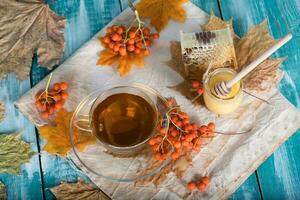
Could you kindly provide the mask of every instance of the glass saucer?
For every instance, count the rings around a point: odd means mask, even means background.
[[[100,89],[90,94],[81,101],[74,112],[70,123],[70,127],[69,135],[70,141],[73,151],[73,155],[75,155],[78,160],[80,165],[90,172],[100,177],[119,182],[131,182],[146,178],[160,172],[171,160],[169,154],[167,159],[163,161],[155,161],[150,145],[146,144],[133,155],[125,156],[127,155],[117,155],[109,150],[105,144],[98,140],[90,130],[90,111],[95,101],[104,93],[111,88]],[[165,106],[166,99],[153,89],[141,84],[133,84],[126,86],[122,85],[116,87],[133,87],[145,93],[152,101],[156,105],[158,112],[162,114],[166,112],[164,104]],[[96,143],[95,144],[87,146],[84,151],[80,151],[73,143],[74,136],[73,129],[76,128],[81,134],[85,134],[96,139]],[[172,150],[168,152],[171,154]]]

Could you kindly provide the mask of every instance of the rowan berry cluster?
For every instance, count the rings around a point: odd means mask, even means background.
[[[141,54],[146,56],[150,54],[150,52],[148,48],[152,43],[154,39],[158,39],[160,34],[156,33],[151,33],[150,29],[147,27],[141,27],[143,28],[135,27],[131,27],[127,29],[126,28],[125,26],[121,25],[115,25],[108,27],[106,30],[106,34],[104,37],[100,38],[104,46],[104,47],[108,48],[112,50],[117,54],[123,56],[124,56],[131,53],[134,54],[139,55]]]
[[[204,91],[203,86],[199,81],[193,81],[191,84],[192,88],[196,91],[198,95],[202,95]]]
[[[50,115],[54,114],[57,111],[64,106],[66,100],[67,100],[69,96],[67,91],[68,87],[68,83],[64,82],[56,83],[53,85],[51,89],[49,89],[49,85],[51,80],[52,74],[51,74],[49,79],[45,90],[43,91],[38,92],[35,96],[35,105],[37,108],[41,113],[42,118],[47,119],[48,119]]]
[[[172,149],[171,156],[172,160],[177,160],[180,156],[187,152],[196,151],[200,151],[201,147],[204,138],[213,137],[214,135],[215,125],[212,121],[206,125],[200,125],[191,122],[189,117],[187,113],[182,111],[179,106],[174,105],[174,99],[170,99],[165,103],[170,109],[162,118],[157,128],[157,134],[148,141],[148,142],[152,149],[156,160],[163,160],[167,159],[170,152]]]
[[[202,192],[204,192],[207,188],[210,182],[210,178],[207,176],[205,176],[201,178],[200,181],[191,181],[187,184],[187,188],[191,191],[195,190],[196,189],[197,189]]]

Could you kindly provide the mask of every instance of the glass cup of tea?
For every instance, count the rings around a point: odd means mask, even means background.
[[[155,132],[159,117],[159,113],[157,105],[157,98],[147,94],[144,89],[142,89],[138,86],[131,85],[133,86],[119,86],[108,89],[99,95],[93,102],[88,115],[76,121],[75,125],[78,129],[92,133],[92,135],[96,137],[98,142],[105,147],[106,150],[110,153],[121,156],[132,156],[141,151],[147,142],[155,133]]]

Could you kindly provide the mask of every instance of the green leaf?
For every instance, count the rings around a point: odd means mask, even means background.
[[[6,191],[5,186],[1,181],[0,183],[0,200],[6,200]]]
[[[35,153],[36,152],[33,152],[30,144],[23,141],[21,138],[20,134],[1,134],[0,137],[0,173],[8,173],[19,174],[20,172],[20,166],[23,164],[28,162]]]
[[[0,101],[0,122],[4,120],[3,119],[5,118],[5,104],[4,103]]]

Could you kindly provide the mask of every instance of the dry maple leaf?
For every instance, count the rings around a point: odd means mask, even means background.
[[[1,0],[0,3],[0,69],[0,79],[3,79],[7,73],[15,73],[17,77],[22,80],[26,79],[29,73],[32,62],[33,53],[37,52],[38,58],[38,63],[42,66],[49,68],[58,63],[63,54],[64,48],[64,40],[63,29],[65,25],[65,19],[55,14],[43,0],[28,0],[24,1],[10,0]]]
[[[105,49],[100,53],[99,60],[98,60],[96,65],[101,66],[108,66],[117,65],[118,71],[120,76],[124,76],[128,74],[130,71],[133,65],[135,65],[140,68],[144,66],[144,60],[145,56],[141,54],[140,55],[128,54],[125,56],[121,56],[117,54],[115,54],[112,50],[108,49]]]
[[[153,25],[156,29],[159,32],[166,27],[170,18],[176,21],[183,22],[185,21],[186,17],[186,13],[184,9],[181,5],[185,3],[189,0],[142,0],[136,5],[136,9],[138,10],[140,16],[146,18],[150,18],[151,25]]]
[[[280,79],[282,74],[278,69],[280,65],[286,58],[271,58],[266,60],[263,64],[261,64],[254,70],[249,74],[247,75],[243,81],[243,84],[244,88],[250,91],[267,91],[274,87]]]
[[[50,189],[51,191],[55,196],[57,200],[103,200],[107,200],[111,199],[98,188],[94,188],[83,181],[81,180],[80,180],[76,183],[67,183],[63,182],[59,185],[55,187]]]
[[[4,103],[0,101],[0,122],[4,120],[5,116],[5,104]]]
[[[58,154],[62,156],[64,156],[68,153],[71,148],[71,145],[69,141],[69,135],[70,121],[73,114],[73,112],[67,112],[66,110],[62,109],[57,113],[55,121],[56,125],[55,126],[47,125],[43,126],[39,128],[39,131],[42,137],[47,140],[47,144],[42,148],[51,154]],[[87,145],[96,143],[96,139],[92,136],[88,134],[85,134],[81,132],[74,128],[73,135],[73,142],[76,147],[79,151],[83,151]]]
[[[269,48],[276,43],[275,39],[271,36],[268,30],[268,26],[266,21],[263,21],[262,23],[256,26],[252,27],[246,35],[242,38],[240,40],[237,44],[236,50],[237,54],[237,60],[239,68],[241,68],[254,60]],[[250,74],[246,76],[244,80],[243,79],[244,88],[248,90],[259,91],[266,91],[270,89],[275,86],[279,79],[279,74],[280,74],[278,69],[280,65],[286,58],[281,58],[275,59],[269,58],[263,62],[254,70]]]
[[[276,42],[273,37],[269,34],[267,22],[263,21],[262,23],[251,28],[244,37],[241,38],[236,47],[237,52],[237,61],[240,68],[244,66],[255,59],[269,48],[275,44]]]

